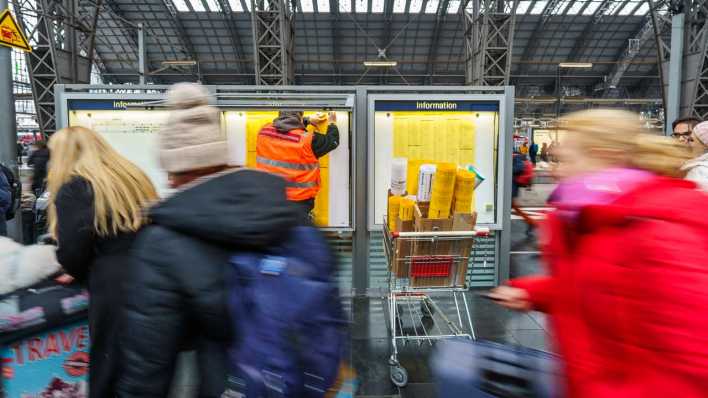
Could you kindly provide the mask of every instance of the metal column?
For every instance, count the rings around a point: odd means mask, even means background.
[[[0,135],[2,138],[0,142],[0,162],[17,172],[17,155],[16,150],[17,136],[13,88],[11,49],[3,46],[0,49],[0,114],[4,115],[0,120]],[[21,223],[16,221],[8,223],[8,232],[9,236],[19,241],[21,237]],[[0,0],[0,9],[4,9],[8,8],[7,0]],[[19,213],[15,220],[20,220]]]
[[[470,85],[489,86],[500,86],[509,84],[515,25],[518,1],[492,0],[478,0],[474,2],[472,14],[466,10],[462,11],[463,18],[466,55],[466,83]]]
[[[367,89],[358,86],[356,93],[356,101],[355,105],[356,115],[354,135],[355,145],[355,178],[354,185],[355,195],[354,200],[355,211],[353,245],[353,286],[355,295],[361,296],[366,295],[369,285],[369,250],[368,211],[367,207],[368,199],[367,170],[368,160],[367,156],[368,138],[368,127],[367,112],[368,106]]]
[[[252,5],[251,11],[254,46],[254,60],[256,81],[256,85],[291,85],[294,79],[293,43],[294,45],[293,15],[284,0],[250,0]]]
[[[671,123],[679,117],[681,101],[682,70],[684,35],[684,30],[685,14],[673,15],[672,21],[671,40],[671,54],[669,64],[669,68],[667,97],[665,125],[667,135],[671,135]]]
[[[685,113],[703,120],[708,119],[708,1],[704,0],[700,1],[694,1],[694,5],[690,11],[690,25],[687,30],[686,65],[692,66],[687,72],[689,80],[688,89],[687,109]]]
[[[100,10],[102,1],[80,0],[13,0],[14,9],[17,14],[19,26],[26,32],[29,41],[33,47],[33,51],[26,54],[27,62],[40,132],[44,134],[51,134],[56,130],[54,88],[56,83],[89,83],[95,51],[94,45],[97,14]]]

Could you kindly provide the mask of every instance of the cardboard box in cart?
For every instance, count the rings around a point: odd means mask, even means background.
[[[471,237],[466,239],[458,239],[450,240],[442,238],[434,240],[423,240],[415,242],[413,252],[421,268],[427,266],[432,270],[430,276],[411,276],[411,285],[417,287],[464,286],[466,277],[470,253],[475,239]],[[473,231],[476,221],[476,213],[467,214],[461,213],[455,213],[451,217],[443,219],[433,219],[427,218],[427,207],[424,203],[415,206],[415,232],[452,231]],[[448,268],[449,272],[442,272]],[[429,256],[428,260],[424,256]]]

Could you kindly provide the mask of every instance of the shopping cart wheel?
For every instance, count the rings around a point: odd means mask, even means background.
[[[390,374],[391,380],[395,386],[402,388],[406,386],[408,381],[408,376],[407,372],[404,368],[399,365],[395,366],[390,366]]]

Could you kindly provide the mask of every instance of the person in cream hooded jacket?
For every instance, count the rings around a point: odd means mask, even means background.
[[[695,126],[693,132],[694,137],[693,146],[698,147],[697,150],[701,155],[687,162],[681,169],[687,172],[687,173],[685,178],[696,183],[703,191],[708,192],[708,122],[702,122]]]

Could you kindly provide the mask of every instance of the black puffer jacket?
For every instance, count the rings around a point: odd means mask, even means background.
[[[127,285],[124,331],[121,344],[124,364],[118,387],[119,397],[166,397],[172,377],[177,354],[181,348],[197,348],[201,384],[199,397],[220,397],[224,389],[226,344],[231,338],[227,306],[228,259],[236,251],[245,249],[256,250],[270,246],[286,231],[298,223],[298,212],[286,201],[284,180],[270,174],[244,169],[218,176],[181,191],[150,211],[152,223],[139,234],[134,249],[134,257]]]

